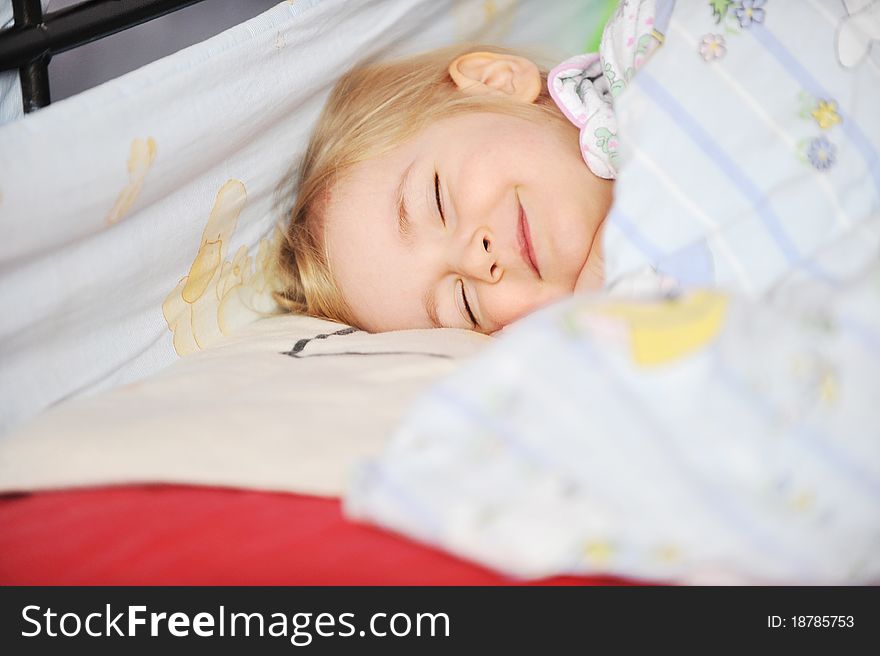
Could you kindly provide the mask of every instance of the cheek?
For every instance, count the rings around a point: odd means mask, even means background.
[[[512,284],[504,286],[503,281],[496,287],[488,290],[485,300],[481,300],[486,311],[501,325],[505,326],[531,313],[548,304],[565,297],[571,294],[573,289],[564,286],[527,284]]]
[[[578,214],[577,208],[570,210],[571,215],[562,215],[554,228],[558,235],[557,243],[559,244],[558,265],[557,272],[559,276],[559,281],[566,281],[570,278],[573,285],[581,268],[585,262],[595,233],[595,227]]]
[[[420,299],[427,284],[414,268],[413,263],[390,256],[388,252],[372,252],[369,256],[360,258],[357,262],[352,262],[345,281],[344,293],[353,311],[364,327],[373,332],[428,327]]]
[[[553,240],[557,247],[559,282],[570,282],[573,286],[591,250],[600,247],[599,230],[608,213],[611,201],[611,184],[606,181],[600,180],[587,171],[585,175],[577,176],[566,182],[567,193],[562,192],[562,197],[558,202],[555,212],[551,213]],[[577,161],[573,166],[581,165]]]

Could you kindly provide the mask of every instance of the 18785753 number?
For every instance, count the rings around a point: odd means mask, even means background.
[[[783,617],[776,615],[769,615],[767,618],[767,624],[768,628],[854,628],[854,616],[850,615],[793,615],[789,617]]]

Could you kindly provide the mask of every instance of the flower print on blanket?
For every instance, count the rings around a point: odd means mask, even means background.
[[[766,6],[766,0],[709,0],[708,4],[711,10],[711,15],[716,25],[720,26],[729,34],[738,34],[764,23],[767,15]]]
[[[132,141],[127,166],[129,174],[129,181],[120,194],[106,218],[106,224],[112,225],[120,221],[127,213],[136,200],[143,186],[146,176],[155,160],[157,148],[155,140],[151,137],[145,139],[137,138]]]
[[[765,0],[742,0],[735,5],[734,13],[742,28],[750,28],[752,25],[764,22],[765,11],[763,7]]]
[[[837,110],[837,103],[833,100],[820,100],[810,114],[815,120],[821,129],[826,130],[842,122]]]
[[[829,169],[836,162],[836,146],[823,136],[814,139],[809,142],[807,153],[807,157],[811,165],[816,169],[822,171]]]
[[[700,42],[698,49],[700,56],[707,62],[723,58],[726,53],[726,43],[723,35],[710,33],[703,36]]]
[[[246,246],[241,246],[230,261],[226,259],[228,246],[237,224],[239,216],[247,201],[247,193],[243,183],[234,179],[226,182],[219,190],[203,233],[199,249],[187,275],[178,284],[165,300],[162,307],[166,322],[172,332],[175,351],[182,356],[198,351],[214,343],[222,336],[277,310],[277,306],[272,296],[274,281],[271,255],[282,237],[280,230],[276,229],[271,239],[261,240],[255,259],[250,257]]]
[[[837,145],[829,138],[828,134],[834,134],[834,128],[842,124],[843,120],[838,110],[838,103],[833,99],[816,98],[806,92],[801,92],[798,97],[801,107],[798,116],[809,123],[814,130],[817,126],[821,131],[817,136],[802,139],[798,142],[796,154],[801,161],[808,164],[818,171],[823,172],[832,168],[838,159],[837,150]]]

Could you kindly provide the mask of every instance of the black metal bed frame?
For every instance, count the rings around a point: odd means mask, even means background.
[[[14,14],[14,26],[0,30],[0,71],[19,69],[24,111],[28,113],[50,104],[48,65],[52,56],[113,34],[202,1],[198,0],[88,0],[67,8],[43,15],[41,0],[11,0]]]

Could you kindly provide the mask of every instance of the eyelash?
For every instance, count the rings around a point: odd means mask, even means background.
[[[458,283],[460,283],[461,289],[461,295],[464,305],[465,309],[470,320],[474,327],[479,327],[479,324],[476,319],[473,313],[467,300],[463,281],[459,279]]]
[[[443,212],[439,186],[439,174],[435,171],[434,185],[435,187],[435,195],[437,206],[440,216],[442,222],[445,227],[446,224],[445,217]]]
[[[444,227],[446,225],[445,216],[443,212],[440,194],[439,175],[435,170],[434,184],[435,188],[435,197],[439,214]],[[458,282],[461,286],[461,295],[464,306],[468,316],[473,326],[480,327],[471,309],[467,299],[463,281],[460,278]]]

